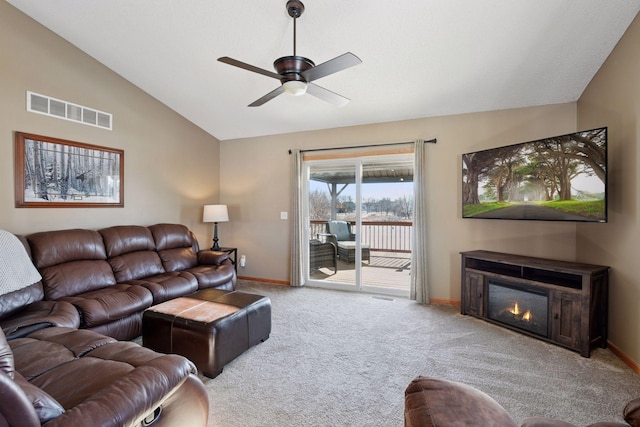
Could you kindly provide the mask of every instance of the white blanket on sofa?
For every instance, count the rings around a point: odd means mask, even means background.
[[[25,249],[22,243],[15,235],[4,230],[0,230],[0,295],[19,290],[41,280],[41,276],[34,266]]]

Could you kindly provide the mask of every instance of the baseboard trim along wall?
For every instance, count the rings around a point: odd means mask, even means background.
[[[290,286],[290,282],[288,281],[275,280],[273,279],[262,278],[243,276],[238,276],[237,278],[241,280],[245,280],[259,282],[276,284],[281,285]]]
[[[638,374],[640,374],[640,364],[639,364],[627,355],[618,347],[610,341],[607,341],[608,346],[611,351],[634,371]]]

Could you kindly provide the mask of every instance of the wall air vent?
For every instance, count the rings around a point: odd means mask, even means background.
[[[27,90],[27,111],[72,121],[105,129],[112,130],[112,114],[68,102],[32,92]]]

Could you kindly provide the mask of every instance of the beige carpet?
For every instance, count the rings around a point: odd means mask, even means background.
[[[270,296],[272,303],[273,330],[270,339],[252,348],[226,366],[222,374],[214,379],[202,377],[208,390],[211,404],[210,426],[403,426],[404,390],[411,379],[419,375],[436,376],[468,383],[491,395],[517,420],[530,416],[549,416],[584,425],[600,420],[622,421],[621,412],[627,401],[640,395],[640,378],[608,350],[596,349],[588,359],[568,350],[507,330],[471,317],[460,315],[455,308],[435,305],[422,306],[402,298],[375,297],[371,295],[307,288],[299,288],[240,281],[238,290]]]

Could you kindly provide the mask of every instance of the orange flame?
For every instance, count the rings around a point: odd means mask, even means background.
[[[516,302],[513,308],[509,310],[509,312],[515,315],[519,315],[520,314],[520,310],[517,302]]]

